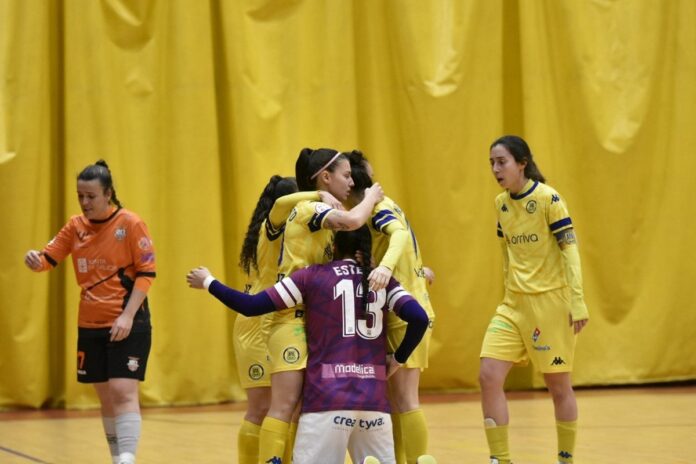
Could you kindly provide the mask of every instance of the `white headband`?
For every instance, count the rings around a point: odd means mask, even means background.
[[[342,153],[343,152],[337,152],[331,159],[314,174],[310,177],[310,180],[312,180],[316,177],[324,170],[328,168]]]

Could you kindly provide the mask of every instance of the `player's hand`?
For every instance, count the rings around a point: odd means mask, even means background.
[[[202,266],[193,269],[187,274],[186,279],[190,288],[203,289],[203,283],[206,278],[211,275],[210,271],[206,268]]]
[[[131,331],[133,322],[133,317],[129,316],[125,311],[114,321],[110,330],[110,341],[114,342],[115,341],[117,342],[123,340],[128,337]]]
[[[386,287],[392,275],[392,271],[385,266],[380,265],[372,271],[368,277],[369,284],[369,289],[372,291],[378,291]]]
[[[25,254],[24,261],[26,266],[30,269],[34,271],[39,271],[42,266],[41,257],[43,254],[42,252],[35,250],[30,250]]]
[[[569,315],[569,318],[570,326],[572,326],[574,331],[574,334],[579,334],[587,324],[590,321],[587,319],[585,319],[574,321],[573,322],[572,315]]]
[[[387,379],[393,375],[402,365],[401,363],[400,363],[396,360],[395,359],[393,354],[388,354],[387,357]]]
[[[434,283],[435,277],[434,271],[428,267],[423,267],[423,270],[426,281],[430,286]]]
[[[345,208],[341,202],[337,199],[329,192],[320,190],[318,192],[321,202],[325,203],[335,209],[340,210],[345,210]]]
[[[367,188],[364,193],[365,197],[370,199],[375,205],[384,199],[384,193],[382,188],[379,183],[374,183],[371,187]]]

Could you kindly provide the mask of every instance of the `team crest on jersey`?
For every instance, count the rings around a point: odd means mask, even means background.
[[[300,355],[299,350],[293,347],[292,347],[285,349],[283,353],[283,357],[284,361],[288,363],[293,364],[299,361],[300,357]]]
[[[114,233],[114,237],[119,241],[121,241],[125,239],[127,234],[126,235],[126,230],[123,228],[117,228]]]
[[[258,380],[262,378],[264,374],[264,368],[259,364],[254,364],[250,366],[248,373],[249,377],[253,380]]]
[[[147,237],[141,237],[138,242],[138,247],[142,250],[146,250],[150,248],[151,246],[151,240]]]
[[[535,200],[530,200],[526,205],[526,209],[528,213],[533,214],[536,210],[537,208],[537,204]]]
[[[132,372],[134,372],[138,370],[139,366],[139,358],[135,357],[129,357],[127,364],[128,369]]]
[[[319,214],[320,214],[332,208],[328,205],[324,203],[320,202],[316,202],[315,205],[315,212]]]

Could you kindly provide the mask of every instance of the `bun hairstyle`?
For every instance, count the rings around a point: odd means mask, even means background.
[[[319,149],[303,148],[298,156],[295,167],[295,175],[297,180],[297,184],[300,191],[307,191],[316,190],[316,178],[322,170],[327,170],[332,173],[336,167],[338,162],[348,158],[345,154],[329,148],[321,148]]]
[[[490,147],[491,149],[498,145],[504,146],[511,154],[517,163],[526,163],[524,171],[525,177],[532,180],[544,183],[547,181],[540,171],[533,158],[532,152],[525,140],[520,137],[513,135],[506,135],[499,138],[492,143]]]
[[[372,259],[371,252],[371,236],[369,228],[365,225],[353,231],[337,231],[334,238],[334,244],[336,255],[334,258],[355,258],[357,252],[360,251],[362,255],[360,265],[362,272],[361,284],[362,290],[362,306],[363,314],[367,314],[367,306],[369,302],[369,294],[370,294],[368,277],[372,269],[371,264]]]
[[[354,185],[352,190],[361,196],[364,190],[372,186],[373,182],[367,170],[366,165],[368,161],[361,151],[357,150],[354,150],[347,155],[350,162],[351,170],[351,175]]]
[[[112,175],[107,163],[103,159],[99,159],[95,164],[89,165],[82,170],[77,176],[77,180],[88,181],[98,179],[100,184],[102,187],[105,194],[110,190],[111,192],[111,203],[122,209],[122,205],[118,199],[116,193],[113,183]]]
[[[279,198],[297,191],[297,185],[293,177],[282,177],[278,175],[274,175],[270,179],[260,196],[255,208],[252,214],[242,247],[239,264],[247,275],[250,273],[252,267],[258,271],[257,254],[257,248],[261,226],[263,222],[267,217],[275,202]]]

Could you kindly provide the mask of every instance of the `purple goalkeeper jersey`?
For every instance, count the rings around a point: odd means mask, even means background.
[[[318,412],[336,410],[358,410],[390,412],[387,396],[386,375],[386,311],[393,310],[398,314],[401,307],[413,298],[393,277],[386,288],[377,292],[369,292],[368,307],[363,309],[362,272],[354,260],[339,260],[321,265],[315,265],[295,272],[266,291],[278,309],[293,307],[303,302],[305,306],[305,325],[308,347],[308,359],[304,383],[302,412]]]

